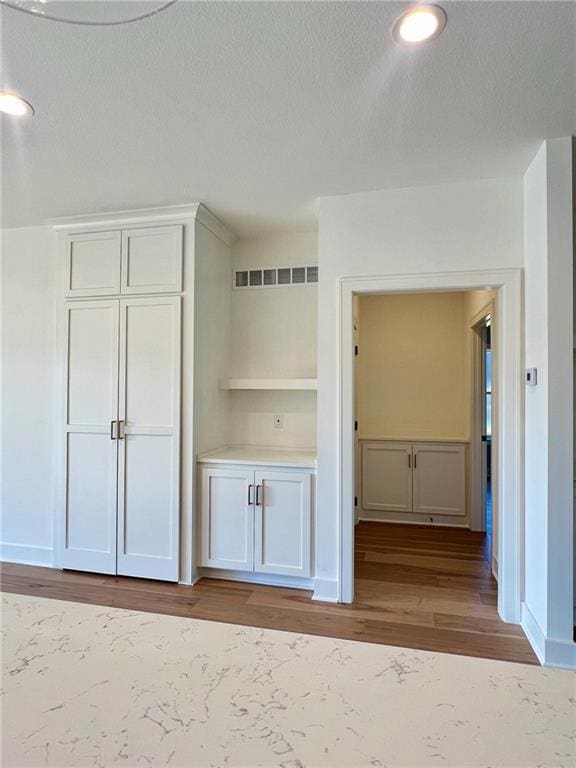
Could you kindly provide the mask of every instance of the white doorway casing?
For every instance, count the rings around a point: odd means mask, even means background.
[[[482,448],[482,435],[484,431],[483,425],[485,417],[484,407],[482,406],[484,373],[484,364],[481,359],[483,347],[479,327],[485,324],[486,318],[490,315],[492,328],[497,330],[497,322],[494,299],[490,299],[476,314],[469,322],[469,328],[471,344],[471,411],[470,452],[470,528],[474,531],[486,531],[486,519],[485,454]],[[498,396],[498,387],[497,376],[493,375],[493,402],[497,404]],[[493,344],[494,371],[497,371],[497,344]],[[496,577],[497,573],[493,561],[492,565]]]
[[[340,482],[338,491],[339,527],[339,601],[347,603],[352,602],[354,590],[354,379],[353,298],[355,294],[374,294],[482,290],[489,287],[497,291],[496,313],[498,318],[497,335],[499,396],[496,405],[496,420],[497,432],[494,436],[494,465],[498,475],[494,502],[497,512],[498,536],[498,612],[505,622],[520,623],[523,557],[522,526],[522,409],[523,395],[521,331],[522,325],[522,269],[499,270],[340,278],[339,287],[339,376],[337,430],[339,447],[338,456]]]

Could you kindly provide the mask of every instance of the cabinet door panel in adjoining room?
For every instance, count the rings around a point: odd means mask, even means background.
[[[395,512],[412,512],[412,504],[411,443],[375,442],[364,442],[362,446],[362,508],[369,510],[377,510]]]
[[[90,302],[72,302],[66,305],[64,462],[62,567],[67,568],[108,573],[116,573],[116,501],[117,479],[117,441],[112,439],[118,408],[118,302],[101,300]]]
[[[414,467],[413,479],[414,495],[414,513],[430,516],[447,515],[462,516],[466,514],[465,460],[466,454],[464,445],[452,444],[429,444],[423,443],[413,445]]]
[[[119,448],[118,550],[118,574],[177,581],[179,575],[180,395],[180,297],[161,297],[144,299],[126,299],[120,301]]]

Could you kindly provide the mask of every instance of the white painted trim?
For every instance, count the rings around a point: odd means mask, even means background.
[[[362,509],[357,515],[358,521],[372,522],[386,524],[395,524],[425,526],[436,529],[446,528],[455,529],[469,529],[468,522],[464,518],[459,522],[454,522],[454,518],[451,519],[447,516],[443,516],[442,522],[437,522],[431,523],[424,519],[406,519],[410,513],[394,513],[390,513],[385,511]],[[424,518],[421,514],[419,517]]]
[[[231,246],[237,238],[235,234],[228,229],[218,217],[203,204],[199,203],[196,212],[196,220],[200,223],[214,235],[219,239],[223,241],[226,245]]]
[[[538,623],[526,603],[522,601],[521,626],[541,664],[544,664],[545,656],[545,637]]]
[[[500,467],[497,484],[498,517],[499,535],[499,572],[498,611],[503,621],[520,623],[523,558],[522,523],[522,450],[523,436],[522,409],[522,269],[517,269],[383,276],[370,276],[359,278],[341,278],[339,285],[338,320],[338,411],[337,424],[339,489],[338,493],[339,601],[351,602],[353,598],[354,532],[353,502],[354,498],[353,365],[353,297],[355,293],[399,293],[478,290],[490,285],[498,289],[497,311],[499,320],[497,332],[500,396],[498,400],[498,432],[493,441],[494,463]]]
[[[75,216],[48,220],[46,223],[52,226],[55,231],[68,233],[79,232],[89,232],[112,228],[117,229],[164,224],[190,223],[196,220],[229,246],[236,240],[236,236],[202,203],[194,203],[186,205],[105,212],[97,214]]]
[[[240,571],[207,567],[198,567],[196,577],[192,584],[203,578],[211,578],[271,586],[309,590],[314,589],[314,583],[312,579],[253,572],[249,571]]]
[[[137,209],[131,209],[68,217],[49,220],[44,223],[52,225],[53,229],[58,232],[64,232],[95,231],[108,228],[119,229],[124,227],[151,226],[155,224],[176,223],[189,223],[196,220],[200,203],[168,207]]]
[[[312,599],[316,601],[335,603],[339,602],[338,580],[315,579],[314,583],[314,593]]]
[[[572,670],[576,670],[576,643],[568,641],[547,638],[542,631],[540,625],[527,605],[523,601],[522,606],[522,613],[521,626],[541,664],[551,667],[555,667]]]
[[[53,553],[52,548],[5,542],[0,542],[0,561],[28,565],[49,567],[53,567]]]
[[[498,327],[494,300],[490,299],[469,323],[468,331],[470,335],[471,397],[471,418],[469,466],[470,498],[470,528],[474,531],[486,531],[486,522],[484,505],[483,472],[483,457],[480,445],[482,430],[482,414],[480,406],[481,388],[481,382],[483,371],[483,366],[480,359],[482,344],[477,328],[489,314],[492,318],[492,328],[496,336]],[[493,401],[496,402],[497,384],[496,380],[497,366],[493,366]],[[495,432],[498,426],[494,422]],[[493,416],[497,416],[496,408]]]

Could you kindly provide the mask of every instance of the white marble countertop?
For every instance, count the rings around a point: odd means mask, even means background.
[[[264,466],[299,467],[312,468],[317,468],[317,455],[314,449],[293,449],[247,446],[229,446],[202,454],[197,457],[198,463],[245,464]]]

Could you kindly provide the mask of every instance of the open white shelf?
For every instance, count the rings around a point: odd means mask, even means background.
[[[313,378],[307,379],[295,379],[290,378],[276,379],[243,379],[234,378],[221,381],[220,386],[221,389],[237,390],[317,390],[317,379]]]

